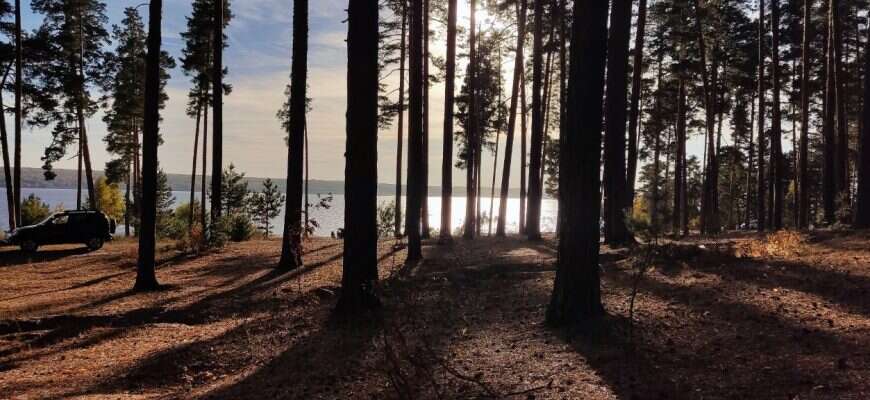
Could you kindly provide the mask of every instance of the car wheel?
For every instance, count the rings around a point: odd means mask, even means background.
[[[98,250],[102,247],[104,242],[101,238],[95,238],[97,237],[89,239],[86,243],[86,244],[89,250],[94,251]]]
[[[22,251],[28,253],[32,253],[36,252],[39,246],[38,245],[35,241],[31,240],[27,240],[23,242],[22,242],[20,246]]]

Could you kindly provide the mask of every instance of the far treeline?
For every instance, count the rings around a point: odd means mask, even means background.
[[[344,272],[338,310],[345,313],[378,306],[377,157],[394,157],[397,165],[395,231],[406,238],[409,265],[423,259],[423,242],[437,230],[437,243],[448,247],[453,239],[451,198],[463,194],[467,201],[461,235],[467,241],[483,234],[484,181],[500,194],[495,234],[504,237],[506,205],[513,162],[520,164],[520,232],[531,240],[541,240],[540,218],[543,193],[559,197],[557,274],[546,320],[554,326],[577,323],[602,314],[598,260],[602,221],[604,242],[618,247],[661,235],[717,234],[732,229],[767,230],[870,226],[870,78],[870,48],[867,0],[721,0],[499,0],[348,0],[345,14],[333,16],[347,24],[347,81]],[[116,158],[106,166],[108,179],[134,188],[132,199],[141,220],[137,290],[157,289],[154,259],[160,111],[168,98],[163,88],[177,61],[161,50],[161,0],[150,1],[147,31],[136,9],[128,9],[121,24],[108,29],[104,3],[98,0],[32,0],[33,11],[45,18],[42,27],[29,33],[20,31],[20,4],[0,3],[3,20],[16,13],[16,23],[3,25],[10,43],[0,55],[6,67],[2,90],[15,90],[15,124],[14,167],[10,169],[6,130],[2,129],[8,200],[12,210],[20,203],[20,125],[50,126],[53,141],[44,154],[46,179],[56,177],[51,164],[73,152],[79,159],[78,180],[88,187],[89,208],[97,208],[85,120],[103,108],[110,133],[104,144]],[[193,124],[194,149],[213,147],[212,152],[192,153],[191,199],[196,188],[197,168],[223,171],[223,97],[231,93],[224,64],[225,30],[233,18],[229,0],[195,0],[182,37],[185,47],[177,63],[191,80],[187,111]],[[279,270],[303,268],[302,246],[307,147],[309,1],[293,0],[292,66],[287,104],[275,105],[288,142],[285,221]],[[191,225],[200,224],[207,242],[219,246],[224,197],[221,174],[212,174],[208,193],[211,209],[207,219],[205,202]],[[431,92],[435,81],[445,82],[443,143],[430,142]],[[442,221],[430,221],[426,193],[431,169],[441,167]],[[378,134],[394,129],[399,139],[396,154],[378,154]],[[453,168],[465,171],[465,190],[453,193]],[[441,165],[432,165],[429,158],[441,144]],[[703,149],[688,151],[691,137],[703,143]],[[432,46],[445,46],[444,57],[436,56]],[[493,176],[483,176],[484,165],[493,165]],[[466,3],[470,18],[457,18]],[[402,207],[402,184],[407,189],[406,206]],[[512,152],[517,141],[521,150],[516,161]],[[205,197],[206,178],[199,183]]]
[[[30,168],[24,167],[21,173],[21,186],[26,189],[77,189],[77,171],[69,169],[52,169],[56,176],[51,180],[44,180],[44,170],[37,168]],[[341,196],[344,192],[344,185],[342,181],[309,179],[309,191],[311,196],[332,194]],[[166,173],[168,187],[173,191],[189,191],[191,175]],[[286,191],[286,179],[277,179],[245,176],[242,180],[249,188],[261,188],[266,179],[270,179],[282,191]],[[378,183],[378,196],[389,196],[395,194],[396,186],[392,184]],[[441,186],[430,186],[429,191],[430,196],[439,196],[441,190]],[[509,197],[514,198],[519,197],[519,188],[510,188]],[[93,170],[95,180],[106,176],[105,172],[101,170]],[[195,190],[200,191],[200,175],[196,175]],[[0,189],[5,189],[5,180],[0,174]],[[464,187],[456,186],[453,191],[465,191]],[[206,181],[210,181],[211,175],[206,175]],[[491,190],[487,187],[483,187],[484,191]],[[121,184],[120,189],[125,185]]]

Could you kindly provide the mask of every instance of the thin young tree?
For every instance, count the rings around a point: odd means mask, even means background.
[[[403,137],[405,129],[405,96],[406,74],[407,36],[408,14],[407,0],[400,0],[401,13],[400,48],[399,64],[399,87],[398,100],[397,145],[396,168],[395,214],[394,223],[394,233],[397,238],[402,237],[402,181],[403,159]]]
[[[17,205],[15,201],[15,189],[14,191],[12,164],[9,153],[9,145],[6,118],[6,110],[3,102],[2,91],[6,89],[9,74],[15,61],[7,59],[8,53],[3,52],[2,63],[6,66],[0,81],[0,114],[0,145],[0,150],[2,150],[2,158],[4,174],[4,182],[6,191],[8,219],[9,229],[13,231],[16,227],[16,214]],[[0,2],[0,18],[6,19],[11,10],[11,6],[4,0]]]
[[[813,33],[813,26],[811,19],[812,0],[804,0],[803,11],[803,26],[801,52],[800,103],[801,109],[800,113],[801,125],[798,158],[798,182],[797,186],[798,192],[798,209],[797,228],[802,229],[808,228],[809,224],[809,130],[810,119],[809,106],[811,95],[811,87],[809,77],[811,68],[810,63],[811,44]]]
[[[870,55],[870,40],[867,40],[866,51],[864,58],[863,107],[862,112],[860,116],[861,120],[861,128],[859,140],[858,175],[858,188],[855,207],[856,212],[853,226],[858,229],[866,229],[870,228]],[[868,27],[868,38],[870,38],[870,27]]]
[[[469,86],[469,103],[468,107],[469,117],[467,132],[468,147],[466,157],[466,211],[463,236],[466,239],[473,239],[477,230],[478,216],[477,201],[479,182],[476,170],[479,154],[478,150],[479,134],[479,116],[477,100],[478,95],[477,68],[477,29],[476,22],[477,4],[476,0],[470,0],[469,62],[468,76]]]
[[[223,82],[224,20],[224,0],[214,0],[212,39],[213,50],[212,59],[212,105],[213,109],[212,150],[211,213],[211,223],[213,227],[217,226],[222,214],[221,208],[222,196],[221,190],[222,186],[222,168],[223,132]]]
[[[614,0],[611,8],[607,58],[607,75],[605,113],[606,121],[604,143],[604,198],[605,242],[612,245],[624,245],[632,240],[625,219],[626,174],[625,165],[626,135],[627,81],[628,58],[631,24],[631,0]]]
[[[348,81],[347,134],[345,184],[345,228],[342,284],[337,310],[350,315],[357,310],[377,307],[379,303],[374,292],[374,286],[378,278],[377,265],[377,143],[378,121],[378,2],[366,0],[349,0],[348,15]],[[420,20],[420,13],[414,12],[414,20]],[[413,12],[422,9],[414,7]],[[418,31],[421,24],[415,24]]]
[[[282,251],[278,266],[279,269],[289,271],[303,266],[301,241],[303,230],[302,218],[304,149],[306,121],[307,83],[308,24],[308,0],[294,0],[293,21],[293,38],[292,63],[289,108],[287,176],[285,217],[282,242]]]
[[[508,122],[504,162],[500,192],[499,215],[497,225],[497,236],[504,237],[506,234],[506,222],[507,206],[510,182],[513,149],[517,124],[517,112],[519,101],[522,77],[524,69],[524,52],[527,4],[527,0],[521,0],[516,3],[517,25],[517,41],[515,51],[515,57]]]
[[[765,106],[766,102],[765,67],[765,52],[764,48],[765,38],[764,16],[765,11],[764,0],[759,0],[758,33],[758,75],[757,79],[758,83],[758,121],[757,138],[758,142],[757,151],[757,182],[756,204],[757,210],[756,214],[758,231],[763,232],[766,226],[766,214],[765,197],[766,190],[765,167],[765,163],[764,159],[766,150],[765,127],[766,110]]]
[[[576,0],[574,10],[574,30],[572,38],[569,82],[567,104],[568,113],[562,134],[559,181],[561,204],[567,205],[562,212],[563,223],[559,237],[557,270],[551,299],[546,314],[546,322],[553,326],[570,326],[604,314],[604,309],[601,300],[599,268],[600,164],[600,158],[605,61],[607,49],[607,25],[608,1]]]
[[[452,187],[454,124],[455,87],[456,71],[456,47],[457,25],[457,0],[448,0],[447,40],[446,55],[445,100],[443,134],[443,142],[441,212],[441,220],[439,242],[444,244],[452,242],[451,222],[452,218]]]
[[[543,1],[535,0],[534,12],[533,54],[532,63],[533,67],[532,86],[532,125],[529,162],[528,195],[528,202],[525,228],[529,240],[536,240],[541,238],[540,220],[543,191],[543,184],[541,176],[542,168],[544,129],[544,106],[542,97],[544,66],[543,58],[544,48],[543,44],[544,40],[543,19],[544,8]]]
[[[22,108],[23,92],[23,60],[22,23],[21,0],[15,0],[15,20],[14,24],[15,38],[15,105],[14,137],[13,174],[13,187],[15,210],[15,222],[16,226],[20,226],[22,221],[21,210],[21,182],[22,124],[23,112]]]
[[[141,291],[151,291],[159,288],[155,273],[155,258],[157,205],[159,124],[160,86],[161,32],[162,6],[162,0],[151,0],[149,7],[149,18],[148,49],[145,76],[145,110],[143,142],[143,184],[141,222],[139,234],[139,249],[137,274],[134,290]]]
[[[772,35],[771,50],[772,75],[771,73],[773,95],[772,108],[771,145],[770,163],[773,170],[771,174],[773,180],[774,194],[774,205],[770,229],[778,230],[783,228],[783,218],[785,203],[785,162],[782,152],[782,131],[781,124],[782,114],[780,97],[781,87],[781,79],[779,49],[780,30],[779,7],[779,0],[771,0],[770,5],[771,9],[770,22]]]
[[[421,176],[423,167],[421,157],[423,142],[423,67],[422,63],[423,19],[423,9],[422,0],[411,0],[409,14],[410,18],[409,49],[409,122],[408,145],[407,203],[406,214],[405,231],[408,238],[408,249],[407,260],[413,262],[422,258],[421,225],[422,194],[419,189]]]
[[[423,79],[423,123],[422,121],[423,135],[421,157],[421,173],[419,190],[421,191],[421,237],[425,239],[430,238],[430,229],[428,203],[429,161],[429,126],[430,98],[429,94],[430,84],[429,64],[430,60],[430,53],[429,49],[431,34],[429,26],[431,17],[430,12],[430,0],[424,0],[423,5],[423,43],[422,47],[423,51],[422,57]]]
[[[632,209],[634,204],[637,169],[638,157],[638,128],[640,121],[640,103],[641,87],[643,76],[644,48],[647,13],[647,0],[638,0],[638,11],[634,47],[632,79],[630,103],[628,137],[628,156],[626,176],[627,182],[627,191],[625,209]]]

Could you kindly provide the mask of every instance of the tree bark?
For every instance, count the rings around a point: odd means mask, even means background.
[[[678,86],[677,119],[675,137],[676,144],[675,149],[675,171],[674,194],[673,234],[678,237],[682,235],[688,228],[683,224],[686,220],[683,216],[687,214],[686,203],[686,189],[685,185],[686,161],[685,154],[687,106],[685,77],[680,76]]]
[[[223,50],[224,0],[215,0],[214,4],[213,51],[212,90],[213,102],[212,154],[211,222],[213,229],[217,227],[222,215],[222,174],[223,170],[222,161],[223,138],[222,134],[223,98]]]
[[[757,163],[758,167],[757,178],[757,191],[756,195],[757,209],[757,228],[759,232],[764,232],[766,225],[766,218],[765,195],[766,191],[765,180],[764,154],[766,150],[765,133],[765,95],[766,93],[764,73],[765,73],[764,60],[765,53],[764,48],[764,0],[760,0],[759,7],[758,36],[759,49],[758,80],[758,147]]]
[[[208,123],[209,107],[207,97],[202,98],[203,105],[203,124],[202,129],[203,133],[202,150],[202,169],[200,191],[201,189],[200,214],[200,219],[202,228],[204,233],[207,232],[206,202],[207,196],[207,185],[208,141]]]
[[[640,103],[641,87],[643,76],[643,54],[645,38],[645,34],[647,10],[647,0],[638,0],[638,11],[634,49],[632,81],[630,103],[628,137],[628,147],[627,182],[627,191],[625,208],[631,210],[634,205],[636,180],[638,157],[638,128],[640,116],[639,103]]]
[[[190,214],[188,220],[188,235],[192,234],[195,218],[195,191],[196,179],[197,163],[200,127],[202,112],[202,105],[201,103],[197,105],[195,134],[192,161],[192,169],[189,202]]]
[[[337,306],[337,311],[351,315],[357,310],[377,307],[379,303],[374,293],[374,286],[378,279],[377,262],[377,153],[379,72],[378,67],[378,2],[366,0],[350,0],[348,10],[348,86],[346,167],[345,174],[345,228],[342,285],[340,297]],[[413,35],[412,48],[419,48],[421,23],[414,23],[417,35]],[[411,100],[417,97],[415,114],[421,117],[420,99],[412,93]],[[414,7],[414,19],[419,22],[421,7]],[[414,73],[411,81],[420,79],[422,74]],[[420,82],[413,82],[412,86],[421,87]],[[421,54],[412,52],[412,59]],[[412,4],[419,5],[420,0],[414,0]],[[411,122],[423,120],[412,117]],[[416,205],[408,199],[410,207]],[[419,207],[414,207],[417,212],[419,218]],[[423,72],[418,66],[417,72]],[[422,58],[416,57],[418,63]]]
[[[17,204],[15,201],[15,192],[12,175],[12,167],[9,154],[8,136],[5,111],[0,117],[0,148],[2,148],[2,152],[4,175],[4,181],[6,190],[9,231],[15,230],[17,226],[16,214]],[[2,88],[5,88],[7,79],[11,65],[7,67],[0,86],[0,110],[6,111],[2,96]]]
[[[15,0],[15,69],[15,109],[14,136],[13,175],[13,186],[15,209],[15,218],[16,226],[22,225],[21,204],[21,180],[22,126],[23,112],[22,108],[23,86],[23,65],[21,0]]]
[[[162,0],[151,0],[149,7],[149,20],[148,49],[146,65],[143,149],[143,191],[142,195],[138,261],[137,275],[134,290],[141,291],[151,291],[159,288],[155,273],[155,257],[156,235],[158,161],[160,82],[161,27],[162,13]]]
[[[541,206],[543,191],[543,186],[541,177],[544,128],[544,105],[542,100],[543,72],[543,14],[544,10],[543,1],[535,1],[534,16],[533,54],[532,101],[532,127],[529,166],[529,179],[528,208],[526,218],[526,233],[530,240],[536,240],[541,238],[540,226]]]
[[[782,116],[780,98],[781,84],[779,58],[779,0],[771,0],[771,20],[772,42],[771,50],[772,68],[772,88],[773,92],[771,142],[771,166],[773,170],[774,202],[772,219],[770,229],[775,230],[783,229],[783,219],[785,203],[785,162],[782,152],[782,135],[781,120]]]
[[[528,168],[527,164],[528,140],[527,123],[528,109],[526,93],[526,73],[524,68],[521,74],[520,92],[521,112],[520,121],[521,119],[521,150],[520,159],[521,163],[520,180],[520,188],[519,227],[519,233],[523,235],[527,233],[526,228],[527,188],[527,172]]]
[[[477,61],[476,37],[477,33],[476,20],[476,0],[470,0],[470,24],[469,47],[469,58],[470,62],[469,73],[470,90],[468,111],[469,115],[468,129],[466,133],[468,144],[466,166],[466,212],[463,237],[467,239],[473,238],[477,231],[477,209],[476,205],[478,180],[476,175],[478,152],[478,120],[477,95],[477,78],[476,65]]]
[[[700,57],[705,113],[706,141],[705,176],[703,187],[703,192],[701,218],[701,232],[705,234],[714,234],[720,231],[717,205],[718,199],[718,177],[719,177],[717,148],[715,142],[716,135],[715,130],[715,124],[717,109],[716,96],[715,91],[718,84],[718,67],[717,58],[713,61],[711,70],[708,70],[707,61],[708,57],[706,49],[706,43],[702,25],[701,10],[699,0],[693,0],[696,13],[695,26]]]
[[[627,86],[626,82],[631,24],[631,0],[614,0],[610,16],[610,22],[607,57],[607,75],[605,113],[606,122],[604,142],[604,204],[605,242],[612,245],[623,245],[631,242],[631,235],[627,228],[625,211],[626,199],[626,175],[625,166]]]
[[[422,47],[423,35],[423,0],[411,0],[409,14],[410,18],[409,25],[410,29],[409,40],[409,114],[407,192],[407,206],[405,216],[405,232],[408,237],[408,251],[407,258],[410,263],[422,259],[421,231],[421,217],[422,201],[420,187],[420,181],[423,170],[421,156],[423,144],[423,68],[422,61],[423,51]],[[360,3],[364,0],[351,0]]]
[[[402,237],[402,188],[403,152],[403,145],[405,106],[405,90],[407,35],[407,26],[408,16],[407,3],[402,0],[402,16],[400,46],[399,90],[398,109],[397,138],[396,179],[394,232],[396,238]]]
[[[823,152],[824,160],[822,182],[824,217],[826,223],[831,224],[835,221],[837,185],[836,141],[834,130],[836,110],[835,100],[836,96],[834,70],[833,15],[836,4],[835,0],[828,0],[828,14],[826,42],[825,87],[822,137],[824,142]]]
[[[430,54],[429,50],[430,34],[429,23],[430,25],[430,0],[424,0],[423,21],[423,59],[422,63],[423,69],[423,142],[421,156],[422,170],[420,182],[421,199],[421,238],[426,239],[431,237],[430,229],[428,199],[429,175],[429,118],[430,100],[429,96],[430,82],[429,68]]]
[[[870,61],[870,57],[865,55],[864,60],[863,105],[862,113],[860,117],[862,121],[859,142],[858,173],[858,186],[855,210],[856,212],[853,226],[858,229],[865,229],[870,228],[870,101]],[[870,42],[868,42],[866,55],[870,55]]]
[[[303,232],[302,216],[305,131],[306,126],[307,88],[308,17],[309,7],[308,0],[294,0],[293,23],[293,58],[292,62],[289,119],[287,172],[286,205],[282,242],[282,251],[278,266],[282,270],[289,271],[303,266],[301,236]]]
[[[850,206],[849,138],[848,133],[848,124],[846,116],[848,108],[842,61],[843,57],[842,21],[839,14],[840,0],[831,0],[831,23],[833,46],[833,64],[836,122],[836,148],[835,159],[837,164],[835,168],[836,174],[836,187],[838,200],[843,202],[834,206],[839,207]]]
[[[446,58],[445,103],[443,129],[444,134],[442,151],[443,155],[442,166],[441,221],[439,243],[446,244],[452,242],[452,207],[453,181],[452,177],[453,169],[454,114],[455,92],[456,60],[457,12],[457,0],[448,0],[448,12]]]
[[[803,27],[801,53],[801,109],[800,113],[801,125],[798,159],[799,163],[798,168],[798,211],[797,228],[804,229],[809,227],[809,139],[809,102],[811,94],[811,87],[809,83],[810,65],[810,48],[813,32],[813,27],[811,19],[812,0],[804,0],[803,15]]]
[[[569,326],[579,324],[604,314],[601,298],[599,267],[599,245],[600,189],[600,177],[602,113],[605,62],[607,49],[607,23],[608,1],[579,0],[575,3],[574,16],[575,27],[572,39],[568,101],[568,117],[565,122],[565,131],[562,136],[559,179],[561,204],[565,204],[558,248],[557,270],[551,299],[546,314],[546,322],[552,326]]]

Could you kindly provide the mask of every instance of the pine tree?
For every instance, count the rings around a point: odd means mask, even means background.
[[[142,223],[140,233],[137,275],[134,290],[143,291],[149,291],[158,289],[159,285],[156,279],[155,272],[156,223],[157,211],[157,189],[159,126],[160,80],[162,0],[151,0],[149,8],[149,30],[147,42],[148,49],[145,76],[145,95],[143,149],[143,166]]]
[[[84,163],[90,209],[97,209],[93,173],[85,121],[97,112],[99,103],[92,99],[90,90],[101,86],[110,76],[106,72],[106,48],[109,44],[109,34],[105,28],[107,20],[105,4],[98,0],[34,0],[31,4],[33,11],[44,15],[43,25],[39,28],[50,37],[51,57],[40,64],[43,90],[57,99],[59,107],[53,110],[49,118],[53,122],[52,141],[46,149],[43,157],[46,180],[54,179],[53,164],[65,156],[69,146],[74,142],[78,143],[80,164]]]
[[[853,227],[860,229],[865,229],[870,228],[870,40],[868,40],[864,59],[863,108],[861,116],[861,131],[859,137],[859,152],[857,173],[858,175],[858,188],[855,207],[855,217]],[[868,27],[868,39],[870,38],[870,27]]]
[[[348,94],[346,164],[345,187],[345,226],[342,287],[336,310],[350,316],[357,310],[377,307],[379,303],[373,290],[378,278],[377,267],[377,192],[378,70],[378,2],[362,0],[350,0],[348,10],[348,66]],[[422,32],[420,0],[414,0],[412,7],[417,35],[411,34],[412,38],[420,39]],[[419,40],[412,48],[420,46]],[[409,208],[413,204],[409,198]]]
[[[519,102],[520,90],[520,86],[522,82],[522,75],[524,71],[524,53],[527,5],[527,0],[519,0],[516,5],[517,31],[517,38],[515,50],[515,58],[510,103],[505,150],[505,155],[500,192],[499,214],[497,226],[497,236],[506,236],[506,220],[508,196],[510,187],[510,177],[512,161],[512,154],[517,123],[517,110]]]
[[[409,112],[407,188],[407,206],[405,216],[405,232],[408,237],[408,261],[415,261],[422,258],[421,230],[421,222],[422,200],[420,191],[415,189],[420,187],[420,182],[422,171],[421,156],[423,144],[423,129],[422,125],[423,115],[423,81],[422,50],[423,33],[422,0],[411,0],[409,12]]]
[[[533,68],[532,81],[532,123],[528,178],[529,185],[528,201],[525,228],[529,239],[534,240],[540,239],[541,235],[540,228],[541,204],[543,192],[543,185],[541,177],[544,131],[545,127],[544,120],[544,105],[542,95],[544,71],[543,53],[544,49],[544,24],[543,16],[544,10],[543,1],[535,0],[534,5],[534,23],[532,64]]]
[[[302,220],[303,182],[303,164],[306,121],[308,34],[308,0],[294,0],[293,54],[287,127],[288,131],[287,191],[286,196],[286,205],[281,259],[279,261],[279,268],[286,270],[291,270],[302,266],[302,256],[301,237],[303,229]]]
[[[267,178],[263,183],[263,189],[257,193],[252,193],[251,197],[249,201],[254,220],[267,238],[271,235],[273,224],[272,226],[271,221],[280,215],[282,206],[285,202],[285,196],[280,192],[278,187],[271,179]]]
[[[453,181],[452,177],[453,169],[454,115],[456,67],[457,0],[448,0],[446,67],[445,94],[445,109],[443,131],[444,137],[443,141],[442,168],[441,218],[439,242],[444,244],[452,241],[451,223],[452,219]]]
[[[574,32],[572,38],[566,121],[562,138],[560,177],[560,202],[565,205],[559,238],[557,270],[552,295],[546,315],[547,324],[558,326],[571,326],[603,314],[598,261],[599,253],[600,158],[605,61],[607,49],[607,25],[608,1],[576,0],[574,11]]]
[[[605,242],[612,245],[624,245],[631,241],[631,236],[627,228],[624,210],[626,203],[626,179],[625,162],[626,136],[627,82],[628,52],[631,24],[631,0],[615,0],[611,9],[607,57],[607,76],[605,112],[607,121],[604,142],[604,197]]]

